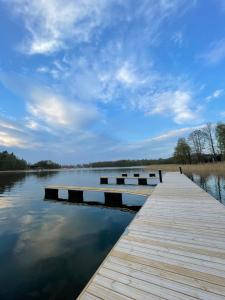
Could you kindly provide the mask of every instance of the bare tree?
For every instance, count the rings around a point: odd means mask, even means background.
[[[203,131],[204,137],[207,144],[208,150],[209,150],[213,160],[215,161],[217,160],[217,156],[215,144],[215,128],[211,123],[207,123],[205,127],[204,127],[202,131]]]
[[[196,157],[198,162],[204,161],[203,160],[203,152],[205,148],[205,135],[202,130],[198,129],[196,130],[195,130],[189,135],[188,139],[190,143],[192,151],[192,152]]]

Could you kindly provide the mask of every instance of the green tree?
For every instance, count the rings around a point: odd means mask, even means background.
[[[179,163],[186,164],[191,163],[191,149],[187,142],[185,138],[179,138],[177,144],[175,148],[174,155],[174,159]]]
[[[6,151],[2,151],[4,152],[0,152],[0,170],[22,170],[27,169],[27,163],[25,160],[17,158],[13,153],[9,153]]]
[[[40,161],[31,166],[31,168],[42,169],[58,169],[62,167],[60,165],[56,163],[51,161],[52,160],[44,160]]]
[[[221,155],[224,160],[225,158],[225,124],[223,123],[218,123],[216,127],[216,133],[217,145]]]

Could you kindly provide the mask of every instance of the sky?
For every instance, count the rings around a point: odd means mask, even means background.
[[[0,151],[7,150],[31,162],[44,159],[50,159],[64,164],[123,159],[162,158],[171,156],[178,137],[186,137],[194,129],[200,127],[207,122],[225,122],[225,0],[47,0],[0,0]]]

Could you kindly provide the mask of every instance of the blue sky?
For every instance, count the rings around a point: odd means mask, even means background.
[[[197,128],[207,122],[225,121],[225,0],[219,0],[38,0],[0,0],[0,150],[6,149],[12,151],[31,162],[42,159],[50,159],[63,163],[75,163],[102,160],[154,158],[171,156],[177,137],[187,136],[193,128]]]

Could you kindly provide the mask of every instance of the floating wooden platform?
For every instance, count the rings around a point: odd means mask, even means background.
[[[157,179],[157,177],[153,177],[141,176],[137,177],[133,176],[125,176],[127,177],[123,176],[102,176],[99,178],[114,178],[129,179],[134,179],[136,180],[140,178],[145,179],[151,179],[149,180],[153,179]]]
[[[44,189],[53,190],[60,190],[83,191],[83,192],[90,191],[97,192],[114,193],[118,193],[123,194],[123,193],[135,195],[148,196],[152,194],[153,190],[152,188],[144,188],[126,189],[122,189],[103,187],[105,188],[95,187],[77,186],[69,186],[57,185],[55,186],[51,185],[53,186],[48,186]]]
[[[92,300],[103,299],[107,300],[144,299],[192,300],[190,299],[214,300],[225,299],[225,207],[182,174],[174,173],[167,173],[163,179],[163,183],[159,184],[111,251],[78,298],[80,300]]]
[[[128,177],[122,176],[102,176],[99,178],[112,178],[127,179],[136,179],[134,180],[142,179],[146,179],[151,180],[158,179],[158,177],[153,177],[141,176],[137,177],[133,176],[126,176]]]
[[[148,182],[152,180],[152,179],[156,179],[156,177],[153,178],[149,177],[128,177],[118,176],[120,177],[112,176],[101,176],[100,179],[100,184],[109,184],[109,183],[109,178],[112,178],[116,180],[116,182],[110,183],[111,184],[115,184],[122,185],[127,184],[127,179],[130,180],[135,180],[133,181],[139,185],[145,185],[154,186],[158,185],[156,183],[157,181],[155,180],[155,183],[148,184],[150,183]]]

